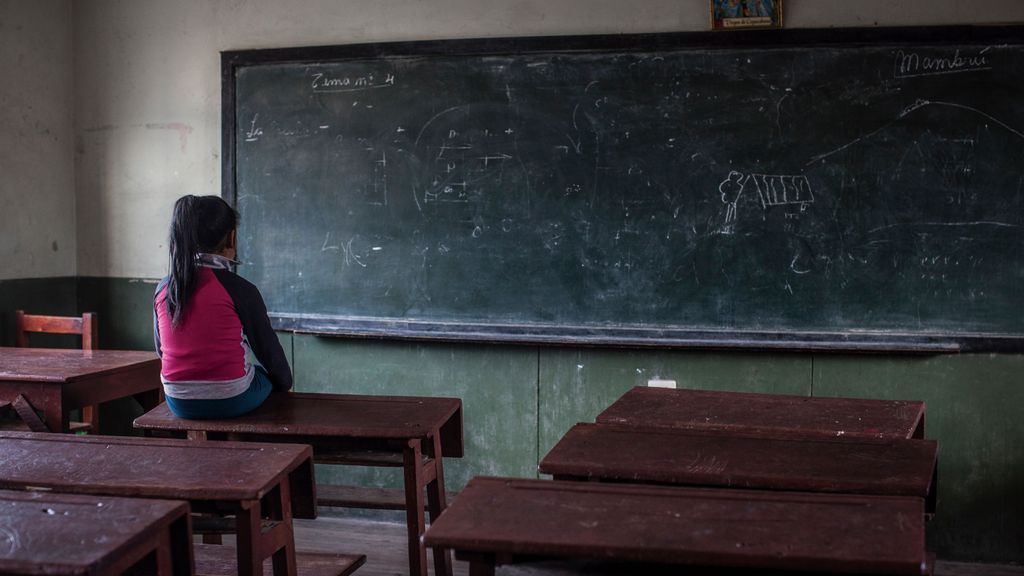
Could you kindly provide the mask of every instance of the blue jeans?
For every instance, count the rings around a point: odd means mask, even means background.
[[[233,397],[220,399],[177,399],[167,396],[166,401],[171,412],[178,417],[188,419],[208,419],[229,418],[239,416],[255,409],[266,400],[273,388],[272,382],[262,367],[256,366],[254,377],[246,391]]]

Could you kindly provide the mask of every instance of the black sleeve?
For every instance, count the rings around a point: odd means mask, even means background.
[[[158,284],[154,293],[153,314],[153,332],[155,351],[162,359],[162,352],[158,319],[156,310],[156,306],[159,305],[158,298],[161,292],[169,284],[169,277],[164,277]]]
[[[232,299],[250,347],[258,360],[266,370],[276,390],[291,390],[293,382],[292,373],[286,357],[275,332],[271,326],[263,298],[255,286],[243,278],[228,270],[214,269],[213,271]]]

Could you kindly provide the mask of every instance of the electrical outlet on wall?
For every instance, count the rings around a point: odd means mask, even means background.
[[[656,379],[649,379],[647,385],[650,387],[676,389],[676,380]]]

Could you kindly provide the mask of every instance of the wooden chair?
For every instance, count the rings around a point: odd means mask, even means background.
[[[28,333],[43,333],[81,335],[82,350],[93,350],[98,349],[98,322],[96,313],[87,312],[80,317],[73,317],[27,314],[21,310],[15,310],[15,344],[19,347],[29,347]],[[99,433],[99,411],[98,406],[86,406],[81,409],[82,422],[71,422],[70,427],[72,432],[89,431]]]

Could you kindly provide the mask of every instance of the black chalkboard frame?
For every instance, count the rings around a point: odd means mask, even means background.
[[[899,46],[958,44],[967,43],[1024,44],[1024,26],[1014,25],[980,26],[889,27],[825,29],[750,30],[727,32],[695,32],[535,37],[509,37],[419,41],[223,51],[221,55],[222,195],[231,205],[237,205],[236,172],[236,73],[247,66],[288,63],[318,63],[391,56],[499,55],[538,52],[622,52],[698,48],[854,46],[884,43]],[[382,339],[564,346],[598,346],[676,349],[735,349],[796,352],[815,351],[886,353],[1024,352],[1024,334],[963,333],[925,333],[859,330],[807,332],[801,331],[714,330],[630,325],[564,325],[521,323],[419,321],[407,319],[280,313],[269,311],[274,329],[327,336]]]

